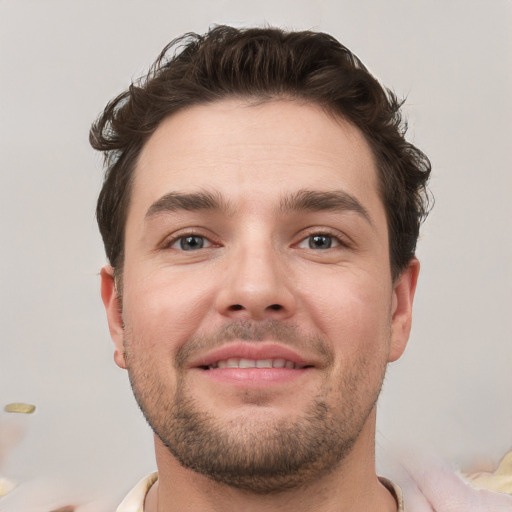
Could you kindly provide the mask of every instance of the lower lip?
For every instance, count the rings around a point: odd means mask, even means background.
[[[215,381],[229,383],[235,385],[241,385],[249,387],[258,387],[272,385],[283,384],[294,381],[309,372],[311,368],[292,369],[282,368],[249,368],[245,369],[237,368],[215,368],[201,371],[204,376]]]

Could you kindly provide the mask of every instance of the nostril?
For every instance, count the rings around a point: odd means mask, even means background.
[[[281,304],[271,304],[265,308],[265,310],[270,311],[281,311],[285,309]],[[229,306],[228,310],[234,312],[234,311],[238,311],[247,310],[245,309],[247,308],[242,305],[238,304],[234,304],[230,306]]]

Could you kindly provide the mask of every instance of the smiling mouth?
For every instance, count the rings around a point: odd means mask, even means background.
[[[267,368],[294,369],[298,369],[311,368],[311,365],[302,365],[282,358],[270,359],[256,359],[234,358],[230,358],[225,360],[220,360],[207,366],[202,366],[202,368],[206,370],[231,368],[242,369]]]

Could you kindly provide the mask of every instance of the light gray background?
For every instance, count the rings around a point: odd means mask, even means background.
[[[405,357],[390,367],[379,409],[378,449],[381,468],[396,448],[409,444],[430,449],[460,464],[485,458],[496,461],[512,444],[512,160],[511,153],[512,117],[512,2],[508,0],[340,0],[292,1],[190,0],[186,2],[127,0],[0,0],[0,215],[1,237],[0,270],[0,409],[8,402],[25,401],[38,405],[37,414],[15,419],[26,431],[25,439],[0,462],[0,473],[20,481],[52,474],[95,495],[106,488],[116,501],[137,479],[154,468],[151,435],[131,396],[126,375],[114,366],[109,335],[99,296],[98,271],[105,261],[94,217],[95,200],[101,184],[101,158],[88,147],[88,127],[106,103],[145,70],[168,40],[188,30],[203,32],[213,23],[260,24],[265,22],[293,29],[312,29],[330,32],[357,53],[378,78],[408,100],[409,138],[430,155],[435,173],[431,184],[437,203],[423,230],[418,252],[422,265],[412,336]]]

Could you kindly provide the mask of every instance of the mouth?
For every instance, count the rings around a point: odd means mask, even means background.
[[[219,383],[223,382],[230,385],[261,389],[261,387],[283,385],[294,382],[319,366],[314,358],[306,358],[287,346],[269,342],[244,342],[230,343],[208,352],[192,362],[191,369],[199,370],[205,377]]]
[[[202,366],[202,369],[208,370],[229,368],[240,369],[268,368],[289,369],[300,369],[313,367],[310,365],[305,364],[305,365],[293,362],[293,361],[282,358],[268,359],[257,359],[235,358],[230,358],[228,359],[221,360],[212,363],[206,366]]]
[[[303,369],[309,367],[317,366],[317,362],[315,359],[301,355],[290,347],[283,345],[270,342],[240,342],[228,343],[220,347],[207,352],[192,361],[190,367],[200,368],[204,370],[223,369]]]

